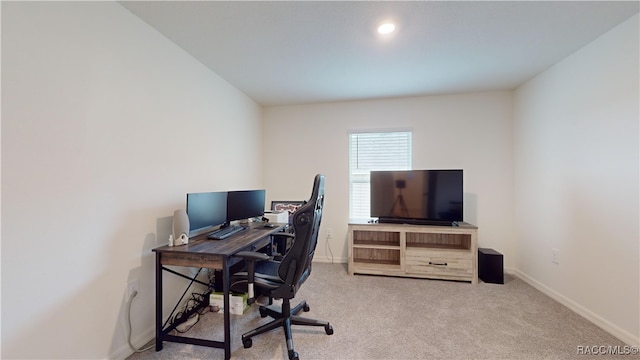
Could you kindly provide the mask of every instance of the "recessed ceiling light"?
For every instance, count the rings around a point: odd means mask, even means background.
[[[395,24],[388,22],[381,24],[378,28],[378,33],[383,34],[383,35],[392,33],[395,29]]]

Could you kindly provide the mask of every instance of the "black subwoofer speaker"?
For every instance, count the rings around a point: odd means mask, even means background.
[[[503,261],[503,255],[495,250],[486,248],[478,248],[478,275],[480,279],[486,283],[504,284]]]

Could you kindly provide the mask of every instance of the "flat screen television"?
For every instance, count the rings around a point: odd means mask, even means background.
[[[190,229],[190,237],[203,233],[225,223],[227,219],[227,192],[205,192],[201,193],[187,193],[186,210],[189,219]]]
[[[264,215],[265,205],[265,190],[245,190],[241,191],[229,191],[227,201],[227,224],[231,222],[231,221],[247,219]]]
[[[370,194],[371,216],[384,223],[400,223],[434,225],[456,225],[463,220],[463,170],[419,170],[397,171],[372,171],[370,175]]]

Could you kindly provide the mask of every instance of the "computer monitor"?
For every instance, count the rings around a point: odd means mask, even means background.
[[[217,226],[225,223],[227,218],[227,192],[206,192],[202,193],[187,193],[186,211],[189,219],[190,227],[190,237],[201,234]]]
[[[265,190],[246,190],[244,191],[232,191],[228,192],[227,205],[227,223],[237,220],[242,220],[254,217],[263,216],[265,207]]]

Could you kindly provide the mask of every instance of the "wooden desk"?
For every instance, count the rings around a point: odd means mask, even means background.
[[[285,224],[278,224],[273,228],[264,227],[264,223],[251,223],[248,229],[240,232],[224,240],[207,240],[205,234],[192,238],[187,245],[175,246],[164,246],[153,249],[156,254],[156,351],[162,350],[163,341],[170,341],[225,349],[225,359],[229,359],[231,352],[230,325],[229,281],[230,277],[229,270],[232,265],[241,260],[233,256],[237,253],[246,250],[256,250],[270,244],[270,235],[280,231],[284,228]],[[167,265],[216,269],[221,269],[223,274],[224,314],[224,341],[214,341],[173,335],[169,334],[176,326],[163,327],[162,305],[163,283],[162,279],[163,271],[175,272],[164,267]]]

